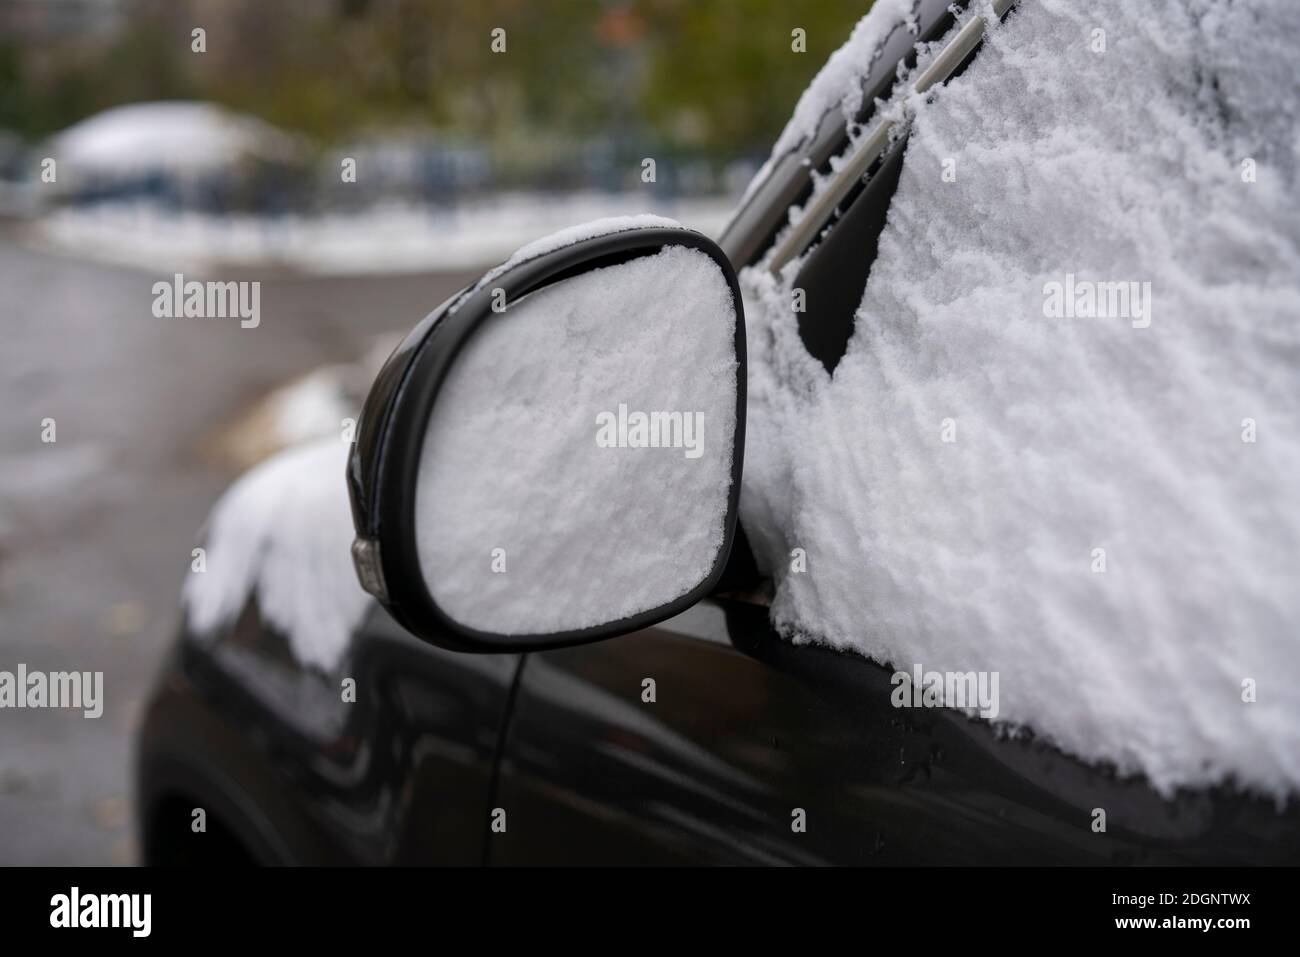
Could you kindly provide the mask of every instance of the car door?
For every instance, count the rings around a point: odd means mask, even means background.
[[[650,629],[600,643],[526,656],[503,746],[486,855],[491,864],[763,864],[1284,863],[1300,852],[1300,814],[1223,789],[1186,792],[1165,800],[1140,779],[1119,780],[1108,768],[1086,765],[1029,736],[1009,737],[954,710],[895,708],[890,671],[864,658],[818,646],[794,646],[771,632],[763,605],[716,597]],[[1099,807],[1108,813],[1105,831],[1095,827]]]
[[[527,656],[508,729],[496,803],[506,823],[488,842],[491,863],[739,863],[951,860],[955,851],[971,861],[994,836],[966,821],[938,842],[924,840],[941,805],[925,795],[937,756],[926,734],[913,735],[888,712],[887,697],[867,693],[869,683],[887,690],[887,679],[864,667],[853,677],[868,683],[856,689],[818,680],[830,652],[798,648],[797,668],[745,653],[736,643],[768,644],[765,609],[738,601],[710,600],[656,627],[608,642]],[[772,642],[768,651],[790,650]]]

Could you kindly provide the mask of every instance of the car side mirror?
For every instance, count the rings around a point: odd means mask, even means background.
[[[746,376],[743,308],[734,270],[717,244],[693,230],[615,219],[577,227],[525,247],[427,316],[388,359],[366,401],[347,471],[356,531],[352,555],[362,584],[414,635],[442,647],[475,651],[535,650],[590,641],[636,630],[681,612],[711,591],[724,571],[735,529],[742,466]]]

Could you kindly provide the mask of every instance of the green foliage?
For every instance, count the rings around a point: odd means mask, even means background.
[[[0,41],[0,125],[37,138],[110,106],[141,100],[203,98],[228,105],[328,143],[368,128],[429,125],[509,151],[589,135],[657,144],[722,156],[763,148],[780,129],[799,93],[869,5],[870,0],[715,0],[330,0],[135,0],[112,30],[58,30]],[[196,24],[207,29],[207,53],[190,52],[190,31]],[[791,52],[791,30],[806,30],[808,52]],[[506,29],[506,53],[491,51],[491,30]]]
[[[821,0],[812,4],[782,0],[704,3],[693,0],[643,0],[646,16],[653,27],[650,70],[641,92],[640,107],[646,119],[678,142],[694,143],[716,151],[766,148],[782,129],[803,89],[870,6],[869,0]],[[805,30],[806,53],[792,51],[792,32],[796,27]]]

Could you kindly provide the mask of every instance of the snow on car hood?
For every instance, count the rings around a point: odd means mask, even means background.
[[[1001,722],[1031,728],[1074,755],[1144,774],[1161,791],[1228,780],[1280,796],[1300,787],[1300,209],[1298,108],[1291,52],[1300,35],[1300,6],[1288,1],[1147,3],[1026,0],[992,35],[968,71],[928,102],[918,99],[903,172],[846,354],[831,376],[803,349],[789,305],[791,290],[760,266],[743,271],[751,370],[742,522],[776,584],[773,621],[786,636],[855,651],[902,670],[999,672]],[[1052,318],[1051,295],[1105,281],[1151,283],[1146,317]],[[791,551],[806,549],[806,572],[791,571]],[[866,19],[896,13],[883,5]]]
[[[183,590],[188,626],[197,636],[212,636],[236,619],[250,598],[255,597],[263,619],[285,635],[294,654],[305,664],[328,672],[336,666],[347,648],[351,633],[360,623],[372,601],[357,582],[349,551],[354,534],[344,474],[349,446],[335,435],[281,452],[249,471],[231,486],[211,512],[204,542],[206,570],[191,573]]]

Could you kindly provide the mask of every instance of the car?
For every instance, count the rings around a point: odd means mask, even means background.
[[[864,80],[856,117],[828,108],[757,177],[718,243],[653,216],[582,227],[531,245],[433,310],[394,353],[369,394],[356,440],[293,452],[241,478],[208,522],[208,570],[187,585],[187,616],[148,706],[138,743],[137,818],[147,864],[1262,864],[1300,860],[1300,811],[1262,790],[1227,779],[1176,786],[997,722],[997,673],[936,676],[821,643],[795,642],[770,614],[774,590],[738,501],[747,450],[745,300],[736,278],[745,267],[798,265],[793,285],[807,294],[796,328],[807,353],[829,374],[847,354],[858,308],[908,155],[906,122],[886,104],[903,75],[919,96],[963,73],[981,54],[985,22],[942,0],[920,0],[911,19],[886,28]],[[566,445],[529,417],[538,408],[569,408],[587,445]],[[520,335],[522,320],[553,307],[565,336]],[[673,399],[657,407],[619,399],[650,381]],[[965,707],[924,707],[929,688],[939,698]],[[997,0],[998,16],[1018,16],[1010,0]],[[589,338],[596,359],[569,350]],[[599,302],[603,324],[581,324]]]

